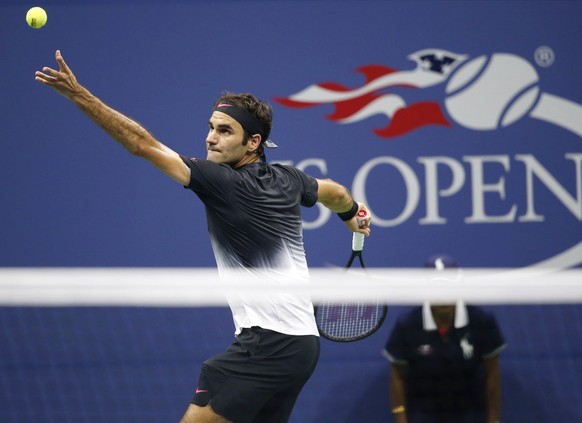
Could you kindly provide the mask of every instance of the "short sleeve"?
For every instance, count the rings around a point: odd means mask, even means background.
[[[485,337],[483,351],[483,358],[487,359],[495,356],[499,354],[506,346],[506,344],[498,324],[495,318],[492,314],[487,313],[487,317],[485,327],[487,337]]]
[[[233,179],[233,171],[228,165],[219,164],[206,160],[181,156],[183,161],[190,170],[190,179],[189,183],[185,188],[193,191],[202,198],[211,196],[218,199],[228,200],[229,195],[229,191],[232,186],[229,182]]]
[[[304,174],[305,177],[304,184],[306,188],[305,189],[302,200],[302,205],[306,207],[311,207],[315,205],[317,201],[318,197],[318,184],[316,179],[308,175]]]
[[[301,190],[301,205],[305,207],[311,207],[315,205],[317,201],[318,197],[318,184],[317,179],[308,175],[304,172],[294,167],[280,164],[273,165],[276,166],[289,172],[300,186]]]

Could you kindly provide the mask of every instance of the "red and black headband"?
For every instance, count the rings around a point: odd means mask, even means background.
[[[217,105],[214,109],[214,111],[218,111],[226,114],[236,120],[241,125],[248,135],[260,134],[261,138],[267,148],[268,147],[273,148],[278,146],[266,137],[261,122],[252,113],[241,107],[228,103],[223,102]]]

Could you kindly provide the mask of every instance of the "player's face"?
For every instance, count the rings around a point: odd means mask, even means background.
[[[206,138],[207,156],[207,160],[218,163],[222,163],[230,165],[234,167],[247,155],[248,149],[248,145],[242,145],[245,138],[245,134],[241,125],[234,119],[228,115],[218,111],[214,111],[209,121],[209,131]]]

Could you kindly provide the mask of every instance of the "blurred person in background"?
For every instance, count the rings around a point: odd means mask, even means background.
[[[506,345],[495,318],[492,314],[479,307],[467,305],[461,299],[447,304],[425,303],[399,316],[382,353],[391,361],[390,398],[395,423],[500,423],[501,379],[499,365],[499,355]],[[463,278],[460,267],[453,257],[441,254],[429,257],[424,267],[430,269],[430,280],[459,281]]]

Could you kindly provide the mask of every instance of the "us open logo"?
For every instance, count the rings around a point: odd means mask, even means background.
[[[473,57],[441,49],[424,49],[408,56],[416,65],[412,70],[400,70],[381,65],[366,65],[355,70],[364,76],[364,83],[354,88],[335,82],[312,84],[289,96],[274,98],[278,103],[289,108],[302,109],[332,104],[334,111],[325,118],[342,125],[358,125],[375,139],[396,142],[422,128],[436,127],[494,133],[501,136],[504,130],[518,122],[536,119],[567,131],[580,141],[582,134],[582,105],[572,100],[544,91],[537,68],[546,69],[556,61],[553,51],[547,45],[536,49],[533,64],[524,58],[511,53],[501,52]],[[417,221],[421,225],[443,225],[449,222],[439,209],[439,201],[459,193],[469,172],[472,180],[471,211],[464,219],[465,224],[493,223],[498,224],[544,222],[545,216],[536,209],[534,181],[541,183],[578,222],[582,222],[582,152],[564,152],[562,169],[568,167],[575,188],[564,187],[543,162],[544,157],[520,152],[513,155],[464,155],[462,160],[448,156],[418,157],[416,161],[424,167],[426,206],[425,215]],[[376,227],[393,227],[407,222],[420,205],[421,182],[411,165],[394,156],[378,156],[363,164],[354,177],[353,194],[366,203],[366,183],[373,170],[380,166],[390,166],[398,171],[404,182],[407,193],[400,212],[395,216],[386,216],[371,208]],[[495,184],[486,184],[483,169],[492,162],[509,171],[511,161],[519,162],[525,168],[522,211],[514,204],[504,213],[494,215],[486,210],[485,195],[493,192],[504,198],[506,190],[502,180]],[[582,241],[536,264],[565,268],[582,264]],[[452,181],[448,187],[438,187],[438,166],[450,169]],[[429,98],[423,99],[422,90],[442,86],[441,97],[436,100]],[[386,117],[386,126],[372,127],[366,120],[376,116]],[[312,228],[326,222],[326,216],[323,210]],[[407,96],[408,89],[414,91],[414,95]],[[317,159],[311,159],[312,166]]]
[[[285,98],[276,98],[277,102],[287,107],[302,108],[332,103],[336,111],[326,117],[334,122],[345,124],[359,122],[378,114],[386,115],[390,123],[384,128],[377,128],[372,131],[379,137],[397,137],[426,125],[453,126],[445,115],[439,103],[427,101],[408,104],[402,96],[392,93],[382,93],[387,89],[395,87],[408,87],[412,89],[420,89],[446,83],[444,106],[451,119],[460,126],[474,130],[493,130],[510,125],[525,116],[546,121],[568,130],[582,137],[582,106],[569,100],[541,91],[537,71],[529,62],[517,55],[500,53],[469,59],[468,56],[437,49],[427,49],[411,54],[408,58],[417,63],[414,70],[400,71],[390,68],[376,65],[360,67],[357,71],[364,74],[367,83],[353,90],[336,83],[315,84]],[[539,53],[546,62],[554,60],[552,55]]]

